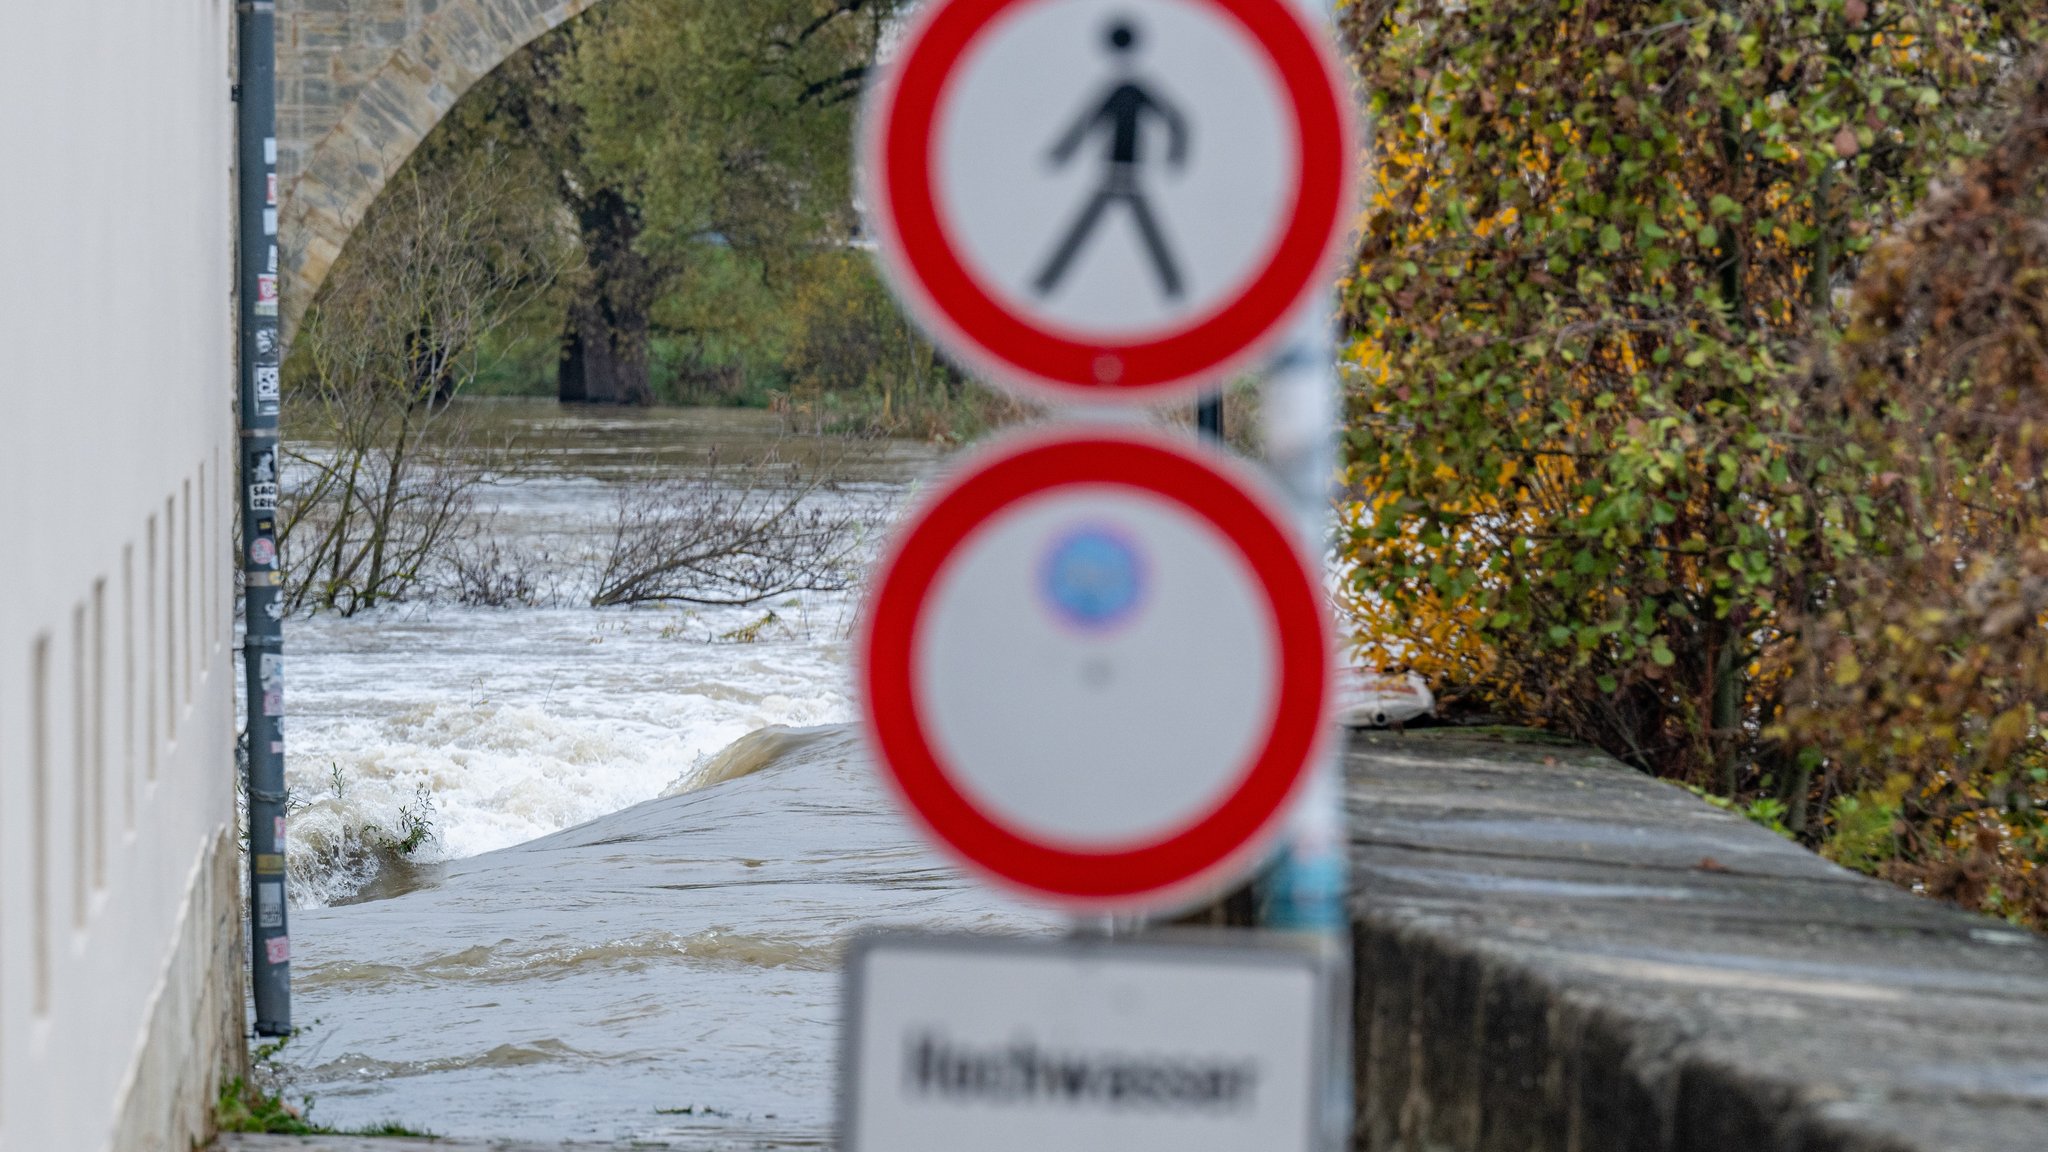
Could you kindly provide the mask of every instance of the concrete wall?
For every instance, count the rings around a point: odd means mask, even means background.
[[[230,531],[233,457],[231,0],[69,0],[9,6],[0,54],[0,498],[0,1148],[10,1152],[187,1149],[204,1128],[221,1065],[238,1059],[242,1013],[236,923]]]
[[[1355,867],[1357,1129],[1359,1152],[2037,1152],[2048,1147],[2048,939],[1846,872],[1760,827],[1582,748],[1422,733],[1360,738],[1348,759]]]

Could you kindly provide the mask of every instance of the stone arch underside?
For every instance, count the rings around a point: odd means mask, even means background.
[[[291,331],[343,250],[349,235],[393,175],[465,92],[518,49],[602,0],[283,0],[278,6],[280,235],[279,254],[284,324]]]

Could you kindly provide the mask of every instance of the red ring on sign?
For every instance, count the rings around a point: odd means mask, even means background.
[[[1024,321],[989,294],[952,248],[930,179],[938,110],[955,67],[990,24],[1013,7],[1040,0],[943,0],[912,33],[877,107],[879,169],[872,192],[881,226],[896,241],[883,247],[915,287],[920,311],[982,354],[998,376],[1022,377],[1066,396],[1165,393],[1224,374],[1256,354],[1316,286],[1341,238],[1354,149],[1353,125],[1331,53],[1288,0],[1201,0],[1227,13],[1263,47],[1284,84],[1297,121],[1298,190],[1286,228],[1259,273],[1238,295],[1190,326],[1155,340],[1124,344],[1086,340]]]
[[[1284,810],[1324,737],[1330,654],[1319,589],[1285,529],[1258,496],[1212,464],[1166,441],[1092,432],[1080,437],[1029,440],[999,451],[933,496],[894,545],[875,584],[861,636],[859,675],[869,736],[880,753],[880,768],[916,819],[963,862],[1015,888],[1091,907],[1142,902],[1196,887],[1255,848]],[[1075,485],[1118,485],[1151,493],[1186,508],[1212,524],[1239,552],[1268,596],[1279,678],[1266,739],[1224,799],[1179,830],[1145,844],[1109,851],[1078,850],[1030,838],[987,816],[962,792],[927,735],[916,692],[916,638],[928,594],[964,540],[991,517],[1021,500]]]

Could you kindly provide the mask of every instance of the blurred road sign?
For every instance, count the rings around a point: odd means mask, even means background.
[[[1331,1019],[1328,976],[1308,954],[1281,948],[1147,942],[888,936],[859,939],[849,953],[839,1146],[847,1152],[1301,1152],[1315,1146]]]
[[[1221,380],[1264,355],[1303,301],[1328,289],[1333,255],[1351,216],[1355,136],[1350,103],[1323,27],[1310,23],[1292,0],[931,0],[917,15],[865,108],[860,141],[863,196],[885,272],[912,313],[954,356],[993,379],[1044,399],[1157,401]]]
[[[1083,912],[1161,912],[1212,893],[1260,852],[1325,738],[1330,652],[1320,587],[1262,481],[1214,449],[1130,428],[1077,426],[1006,437],[972,455],[918,507],[895,538],[872,587],[857,654],[867,734],[884,777],[940,845],[969,868],[1021,892]]]

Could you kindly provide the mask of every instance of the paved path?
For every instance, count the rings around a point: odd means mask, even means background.
[[[543,1145],[515,1142],[454,1142],[438,1140],[358,1137],[312,1137],[253,1135],[224,1135],[217,1140],[213,1152],[574,1152],[579,1148],[586,1152],[612,1152],[608,1146],[584,1145]]]
[[[672,1152],[794,1152],[824,1148],[829,1145],[816,1139],[797,1137],[759,1142],[712,1139],[689,1142],[638,1142],[628,1145],[578,1143],[572,1144],[546,1144],[516,1141],[465,1141],[335,1136],[222,1135],[210,1152],[629,1152],[649,1152],[666,1149]]]

